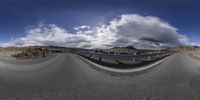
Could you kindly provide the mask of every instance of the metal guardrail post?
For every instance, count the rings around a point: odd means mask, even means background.
[[[134,63],[136,60],[134,56],[132,60],[133,60]]]
[[[160,58],[160,55],[158,53],[157,58]]]
[[[102,61],[102,57],[100,55],[99,60],[100,61]]]
[[[151,59],[151,56],[148,56],[148,59]]]

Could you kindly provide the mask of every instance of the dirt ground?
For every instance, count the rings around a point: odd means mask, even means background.
[[[0,57],[11,57],[11,55],[21,53],[23,51],[17,50],[0,50]]]

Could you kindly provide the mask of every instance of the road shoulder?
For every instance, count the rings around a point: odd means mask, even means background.
[[[78,55],[77,56],[78,58],[83,61],[89,65],[94,69],[99,70],[97,71],[102,71],[111,73],[124,74],[137,73],[145,71],[154,67],[160,64],[169,58],[171,56],[168,56],[162,59],[157,61],[145,66],[137,68],[127,69],[120,69],[112,68],[100,65],[88,60],[88,59],[85,58]]]

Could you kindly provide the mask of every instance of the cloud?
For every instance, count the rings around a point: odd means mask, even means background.
[[[200,43],[198,42],[193,42],[189,44],[192,44],[190,45],[196,46],[200,46]]]
[[[75,30],[86,29],[90,29],[90,26],[84,25],[76,27],[72,28]]]
[[[15,46],[26,46],[43,45],[54,45],[61,46],[78,47],[85,47],[83,46],[91,43],[88,43],[92,40],[91,36],[83,34],[71,34],[69,33],[64,29],[54,24],[50,24],[48,25],[44,24],[39,24],[37,27],[33,27],[27,30],[26,32],[26,36],[19,38],[17,38],[13,40],[6,44],[6,45]]]
[[[76,32],[78,34],[88,34],[88,35],[93,33],[94,31],[95,30],[91,30],[91,27],[86,25],[81,25],[83,26],[78,26],[73,28]]]
[[[91,27],[86,25],[78,26],[73,28],[75,32],[73,33],[69,33],[66,29],[62,28],[57,25],[53,24],[41,24],[41,22],[38,26],[29,28],[26,32],[26,36],[18,38],[13,39],[8,43],[4,43],[4,45],[24,46],[41,45],[54,45],[70,47],[96,48],[106,48],[116,46],[123,46],[132,45],[138,48],[159,48],[177,45],[180,45],[187,44],[188,38],[185,36],[178,33],[178,29],[172,26],[168,23],[157,17],[149,16],[143,16],[136,14],[123,14],[112,20],[107,24],[104,24],[100,26],[96,27]]]
[[[147,16],[142,16],[135,14],[124,14],[113,20],[109,23],[111,24],[106,27],[110,27],[109,30],[113,30],[117,37],[117,41],[114,43],[117,45],[122,45],[120,46],[127,45],[133,45],[139,48],[147,48],[158,47],[167,46],[182,45],[187,43],[187,37],[178,33],[177,31],[178,29],[172,26],[168,23],[164,21],[157,17]]]

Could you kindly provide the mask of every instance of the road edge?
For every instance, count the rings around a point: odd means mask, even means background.
[[[82,60],[83,60],[92,65],[98,68],[99,69],[110,72],[119,73],[126,73],[124,74],[128,73],[132,73],[141,72],[151,68],[163,62],[168,59],[171,55],[170,55],[166,57],[151,64],[143,67],[130,69],[120,69],[112,68],[100,65],[88,60],[88,59],[85,58],[79,55],[78,55],[81,59]]]
[[[188,53],[188,55],[194,59],[198,60],[199,62],[200,58],[200,57],[192,53]]]

